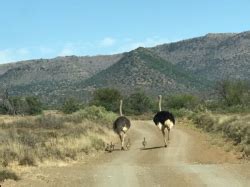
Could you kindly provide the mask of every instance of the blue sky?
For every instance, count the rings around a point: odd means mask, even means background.
[[[198,36],[204,35],[207,33],[230,32],[240,32],[250,30],[250,0],[88,0],[2,0],[0,6],[0,64],[10,62],[29,59],[44,58],[52,58],[57,56],[74,55],[84,56],[86,55],[111,54],[128,51],[140,46],[154,46],[158,44],[167,43]]]

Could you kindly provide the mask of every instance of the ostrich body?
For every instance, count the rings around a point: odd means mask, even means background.
[[[160,94],[159,97],[159,112],[154,116],[153,120],[156,126],[162,131],[163,137],[164,139],[165,147],[167,147],[167,142],[166,140],[165,129],[169,130],[168,131],[168,140],[170,139],[169,134],[170,136],[170,131],[173,126],[174,124],[175,126],[175,119],[172,113],[171,113],[167,111],[161,111],[161,100],[162,98]]]
[[[113,128],[114,132],[118,134],[121,142],[121,149],[124,150],[124,146],[125,138],[126,134],[129,129],[131,125],[130,120],[124,116],[123,117],[122,110],[122,99],[120,102],[120,117],[119,117],[115,120],[113,124]]]

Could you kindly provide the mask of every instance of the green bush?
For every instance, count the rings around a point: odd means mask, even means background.
[[[109,112],[103,107],[91,106],[89,106],[75,113],[70,116],[71,120],[73,119],[73,121],[81,122],[84,119],[86,119],[97,122],[104,124],[109,124],[110,126],[117,116],[115,113]]]
[[[144,113],[146,113],[152,111],[153,105],[151,100],[145,93],[141,91],[137,91],[129,96],[129,97],[125,99],[124,103],[124,109],[125,113],[135,115],[140,115]]]
[[[106,110],[116,112],[120,111],[119,110],[119,100],[123,98],[122,97],[119,91],[115,89],[109,88],[102,88],[104,89],[99,89],[95,91],[93,95],[93,99],[91,100],[90,105],[101,106],[103,106]]]
[[[66,114],[70,114],[79,110],[80,109],[80,105],[78,103],[74,98],[69,98],[71,99],[66,100],[63,105],[61,109],[62,112]]]
[[[249,81],[237,80],[223,80],[218,82],[215,88],[215,89],[220,99],[222,100],[223,104],[230,107],[231,106],[240,105],[245,106],[249,106],[250,104],[250,85]]]
[[[32,97],[27,97],[25,98],[27,105],[27,113],[31,115],[35,115],[43,113],[42,112],[42,104],[37,97],[36,97],[30,96]]]
[[[21,114],[35,115],[43,113],[42,112],[42,104],[37,97],[32,96],[28,97],[19,97],[13,96],[15,97],[10,97],[3,102],[0,103],[0,114],[8,114],[12,115]]]
[[[197,107],[200,102],[198,98],[195,96],[187,94],[183,94],[179,95],[173,95],[167,98],[166,103],[167,101],[167,107],[173,109],[179,109],[184,108],[188,109],[193,110]]]

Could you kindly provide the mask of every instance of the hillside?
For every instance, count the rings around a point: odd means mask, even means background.
[[[113,65],[79,84],[75,87],[87,87],[92,88],[111,87],[116,88],[127,94],[132,92],[136,89],[144,89],[147,93],[152,94],[164,93],[165,94],[181,92],[197,92],[203,90],[207,86],[208,82],[203,82],[183,69],[161,58],[151,51],[145,48],[139,48],[137,49],[125,54],[123,58],[119,61]]]
[[[208,80],[215,81],[226,78],[231,78],[250,79],[250,31],[237,34],[208,34],[202,37],[195,38],[174,43],[160,45],[150,49],[164,59],[169,61],[178,66],[190,71],[200,77],[203,77]]]
[[[8,88],[12,95],[36,95],[42,98],[43,101],[47,103],[58,103],[61,96],[65,95],[63,93],[69,89],[70,85],[78,81],[87,79],[95,74],[100,71],[107,68],[118,61],[123,55],[119,54],[117,55],[98,56],[90,57],[81,57],[73,56],[59,57],[52,59],[46,59],[32,60],[15,63],[5,64],[0,66],[0,89]]]
[[[49,104],[56,104],[61,102],[64,98],[71,97],[77,97],[83,101],[88,100],[89,96],[96,88],[107,87],[112,87],[120,89],[123,93],[127,94],[138,88],[143,89],[150,94],[166,93],[167,94],[185,92],[197,93],[209,90],[216,81],[226,78],[237,78],[250,80],[250,31],[240,33],[210,34],[200,37],[190,39],[168,44],[165,44],[150,48],[139,48],[130,52],[114,55],[87,57],[68,56],[51,59],[46,59],[32,60],[15,63],[0,65],[0,89],[9,88],[10,95],[36,95],[42,98],[43,101]]]
[[[48,59],[33,60],[21,62],[14,64],[3,65],[3,67],[0,66],[0,82],[13,86],[20,85],[27,85],[31,83],[37,83],[47,81],[66,81],[64,82],[79,80],[79,79],[83,80],[90,77],[96,73],[108,67],[119,60],[123,55],[112,55],[110,56],[106,56],[84,57],[71,56],[63,57],[58,57],[50,60]]]

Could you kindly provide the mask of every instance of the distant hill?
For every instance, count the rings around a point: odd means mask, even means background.
[[[174,43],[160,45],[150,49],[164,59],[195,74],[208,80],[215,81],[222,79],[229,78],[250,79],[250,31],[237,34],[208,34],[202,37],[195,38]]]
[[[105,87],[113,87],[119,89],[124,94],[128,94],[132,92],[136,89],[143,89],[148,93],[154,95],[161,93],[163,94],[180,93],[199,93],[211,89],[211,87],[216,81],[227,78],[250,79],[250,31],[240,33],[210,34],[200,37],[190,39],[168,44],[165,44],[150,48],[139,48],[130,52],[114,55],[106,55],[90,57],[81,57],[73,56],[59,57],[52,59],[46,59],[32,60],[0,65],[0,89],[8,87],[11,95],[36,95],[42,98],[43,101],[49,104],[56,104],[61,102],[64,98],[71,97],[77,97],[83,101],[87,100],[93,91],[98,88]]]
[[[124,54],[123,58],[108,68],[98,73],[86,80],[78,83],[76,87],[87,87],[94,88],[111,87],[116,88],[127,94],[132,92],[136,89],[142,89],[151,94],[167,93],[188,92],[197,92],[203,89],[204,90],[209,83],[208,81],[203,81],[186,71],[182,68],[177,66],[158,56],[150,50],[141,47],[128,53]]]
[[[119,54],[117,55],[98,56],[90,57],[81,57],[73,56],[59,57],[52,59],[43,59],[24,61],[16,63],[12,63],[8,64],[0,65],[0,88],[9,88],[10,93],[13,95],[35,95],[41,97],[43,101],[53,103],[51,104],[57,103],[61,96],[64,97],[63,92],[69,88],[71,84],[74,84],[75,82],[84,80],[92,76],[102,70],[107,68],[121,59],[123,55]]]

